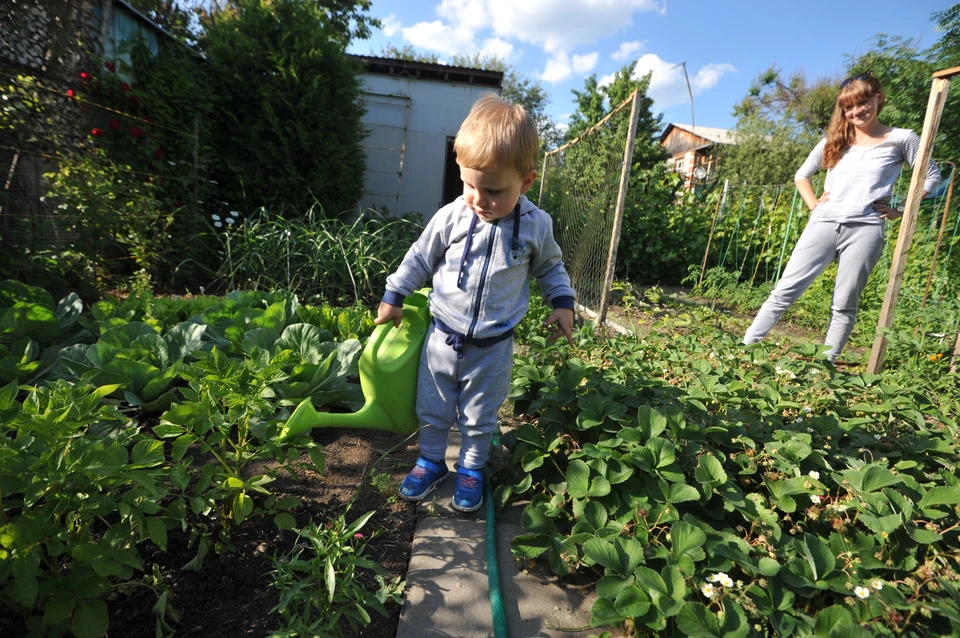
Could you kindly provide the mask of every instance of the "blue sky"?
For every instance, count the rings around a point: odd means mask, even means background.
[[[664,122],[691,123],[691,110],[682,68],[675,66],[685,61],[694,94],[696,125],[731,129],[736,122],[731,114],[733,105],[743,97],[756,75],[773,64],[788,73],[801,68],[811,78],[839,76],[844,70],[845,56],[867,52],[877,33],[914,37],[924,49],[938,39],[929,14],[949,7],[953,3],[928,0],[875,0],[863,2],[812,0],[796,2],[749,0],[373,0],[371,13],[385,24],[369,39],[351,44],[350,53],[378,55],[387,43],[400,47],[408,45],[448,60],[454,53],[493,52],[529,77],[539,80],[552,98],[547,112],[562,124],[575,108],[571,89],[582,89],[585,76],[595,73],[601,80],[629,63],[642,72],[653,71],[650,95],[655,99],[655,111],[663,113]]]

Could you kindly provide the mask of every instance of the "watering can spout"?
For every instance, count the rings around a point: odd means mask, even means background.
[[[418,428],[419,422],[416,413],[416,387],[421,349],[431,319],[425,292],[418,292],[404,299],[403,319],[399,328],[390,323],[377,326],[361,354],[359,365],[360,382],[365,401],[361,409],[353,413],[317,412],[309,398],[300,403],[277,437],[282,441],[317,427],[345,427],[386,430],[401,434],[410,434]]]

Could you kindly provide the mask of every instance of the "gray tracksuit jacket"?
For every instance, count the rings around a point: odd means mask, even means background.
[[[574,308],[575,294],[561,258],[561,251],[553,236],[552,219],[522,195],[513,213],[491,223],[480,221],[461,197],[437,212],[418,239],[406,254],[396,272],[388,278],[383,302],[400,307],[404,298],[423,286],[432,276],[432,291],[429,299],[432,316],[469,341],[489,339],[512,331],[527,312],[529,304],[529,275],[537,278],[543,297],[555,308]]]

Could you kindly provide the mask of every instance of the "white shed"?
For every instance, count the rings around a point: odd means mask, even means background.
[[[441,207],[463,193],[452,148],[455,135],[474,102],[485,93],[499,93],[503,78],[501,72],[365,56],[353,56],[366,66],[361,74],[363,103],[367,111],[363,120],[369,132],[362,145],[366,154],[365,192],[360,201],[361,208],[386,209],[392,216],[421,212],[425,223]]]

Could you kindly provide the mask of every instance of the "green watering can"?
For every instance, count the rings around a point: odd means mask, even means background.
[[[300,403],[279,434],[280,441],[303,433],[315,427],[347,427],[385,430],[401,434],[410,434],[419,427],[416,404],[418,369],[422,346],[431,319],[425,290],[408,296],[404,301],[402,324],[396,328],[392,322],[376,326],[360,357],[359,366],[360,383],[366,404],[358,411],[353,413],[317,412],[309,398]]]

